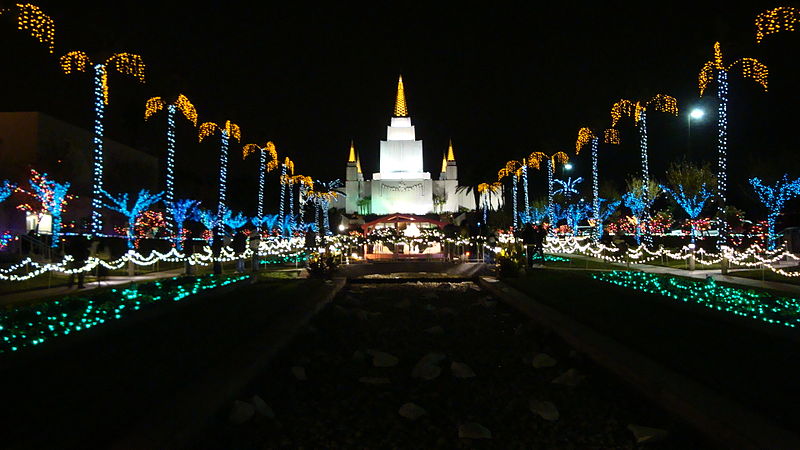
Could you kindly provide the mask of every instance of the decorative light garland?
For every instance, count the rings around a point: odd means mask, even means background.
[[[773,185],[764,185],[758,177],[749,179],[749,181],[758,195],[760,200],[769,210],[767,218],[768,246],[768,250],[774,250],[777,237],[775,233],[775,223],[778,216],[784,208],[785,202],[795,197],[800,196],[800,178],[791,181],[786,173]]]
[[[645,292],[687,302],[698,304],[711,309],[765,322],[774,325],[796,328],[800,323],[800,299],[789,297],[777,297],[766,293],[718,285],[710,276],[704,281],[693,281],[676,277],[668,277],[649,273],[632,271],[615,271],[592,274],[594,279]]]
[[[35,39],[40,43],[45,44],[48,48],[50,54],[54,53],[55,35],[55,22],[37,6],[30,4],[16,4],[16,9],[11,8],[6,10],[0,9],[0,15],[12,11],[16,12],[17,24],[17,29],[21,31],[26,31]]]
[[[796,31],[796,25],[800,20],[800,10],[792,7],[778,7],[776,8],[764,11],[758,14],[755,20],[755,25],[757,29],[756,34],[756,42],[760,44],[765,36],[785,31],[789,32]]]

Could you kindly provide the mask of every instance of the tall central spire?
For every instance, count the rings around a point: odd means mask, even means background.
[[[394,110],[394,117],[407,117],[408,115],[404,91],[402,76],[400,76],[398,82],[396,102]]]

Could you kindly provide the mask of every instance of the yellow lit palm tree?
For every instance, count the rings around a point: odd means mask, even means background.
[[[553,212],[553,177],[556,164],[568,164],[569,156],[564,152],[560,151],[549,155],[543,152],[533,152],[528,158],[529,163],[533,164],[534,162],[538,165],[543,161],[547,161],[548,185],[548,217],[552,225],[555,225],[555,220]]]
[[[485,226],[488,225],[488,210],[490,206],[493,194],[496,194],[502,191],[502,183],[499,181],[492,183],[478,183],[477,188],[483,211],[483,222]]]
[[[121,73],[132,76],[138,81],[143,83],[145,79],[144,73],[145,66],[140,55],[128,53],[115,53],[102,63],[94,64],[86,53],[79,51],[72,51],[60,57],[61,69],[68,75],[74,72],[86,72],[91,68],[94,72],[95,113],[93,147],[93,183],[91,203],[91,229],[93,234],[100,233],[102,225],[100,211],[103,206],[102,202],[103,180],[103,124],[104,110],[109,101],[108,72],[109,66]]]
[[[800,9],[792,7],[778,7],[768,10],[766,10],[758,14],[755,20],[756,30],[756,42],[761,43],[762,39],[767,35],[787,31],[796,31],[798,24],[800,24]]]
[[[206,122],[200,125],[198,138],[201,143],[205,138],[214,135],[218,130],[220,133],[220,157],[219,180],[218,215],[218,228],[221,235],[224,231],[224,226],[222,218],[226,208],[227,176],[227,157],[229,141],[231,139],[241,140],[241,131],[239,126],[228,120],[223,127],[211,122]]]
[[[17,21],[17,29],[21,31],[27,31],[32,37],[48,47],[49,53],[54,53],[55,31],[55,22],[37,6],[30,4],[17,4],[12,7],[7,9],[0,8],[0,16],[5,15],[14,15]]]
[[[174,172],[175,150],[175,116],[177,111],[181,112],[188,121],[192,122],[193,126],[197,126],[197,113],[195,107],[186,96],[180,93],[174,102],[167,103],[160,97],[153,97],[147,100],[145,107],[145,121],[166,107],[167,113],[167,147],[166,170],[166,186],[164,200],[168,205],[174,203]],[[173,227],[174,224],[170,212],[171,208],[167,208],[167,227]]]
[[[579,128],[576,144],[576,156],[586,144],[591,143],[592,159],[592,204],[593,216],[595,220],[595,229],[594,238],[598,240],[601,226],[598,222],[600,215],[599,183],[598,176],[598,157],[599,137],[588,127]],[[619,144],[617,130],[612,128],[604,130],[604,143],[609,144]]]
[[[719,201],[717,250],[720,250],[727,240],[727,227],[724,220],[724,209],[726,201],[727,175],[727,114],[728,92],[728,72],[734,69],[740,69],[743,77],[753,79],[767,92],[768,69],[766,65],[753,58],[740,58],[726,67],[723,62],[720,44],[717,41],[714,45],[714,58],[706,62],[700,72],[698,78],[699,91],[701,96],[712,80],[716,79],[717,84],[718,110],[718,158],[717,193]]]
[[[256,152],[259,152],[259,183],[258,194],[257,217],[259,224],[263,217],[263,205],[265,178],[265,173],[273,170],[277,168],[279,164],[276,148],[273,142],[268,141],[264,147],[261,147],[256,144],[246,144],[243,148],[243,159]],[[266,159],[269,155],[269,160]]]

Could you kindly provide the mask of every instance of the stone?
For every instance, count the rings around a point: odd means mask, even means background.
[[[532,412],[537,414],[544,419],[550,421],[555,421],[559,419],[559,412],[556,406],[552,402],[546,401],[540,401],[532,398],[529,402],[529,407]]]
[[[355,350],[352,356],[353,361],[362,362],[366,359],[366,357],[365,353],[359,350]]]
[[[294,366],[291,368],[291,372],[297,380],[303,381],[308,379],[307,378],[305,368],[301,366]]]
[[[428,412],[423,408],[416,404],[411,402],[407,402],[400,407],[398,411],[398,414],[403,417],[411,420],[415,420],[424,415]]]
[[[399,359],[395,356],[385,352],[374,350],[366,350],[366,353],[372,356],[373,360],[373,365],[376,367],[394,367],[399,363]]]
[[[390,380],[388,378],[382,377],[360,377],[359,382],[366,384],[380,385],[389,384],[390,384]]]
[[[450,366],[451,372],[455,378],[471,378],[476,376],[475,372],[466,364],[464,363],[453,361]]]
[[[458,435],[459,438],[474,439],[492,439],[491,431],[485,427],[478,423],[473,422],[469,422],[463,424],[459,426]]]
[[[581,374],[575,369],[571,368],[554,379],[552,383],[565,385],[569,386],[574,387],[581,383],[586,377],[585,375]]]
[[[533,358],[531,363],[533,367],[537,369],[551,367],[555,366],[558,362],[547,353],[537,353]]]
[[[637,425],[635,424],[630,424],[626,427],[633,433],[637,443],[642,443],[655,442],[663,439],[669,435],[668,431],[661,429]]]
[[[432,380],[439,376],[441,369],[438,364],[447,357],[443,354],[432,352],[425,355],[415,366],[412,371],[412,378],[421,378],[425,380]]]
[[[229,414],[229,420],[230,422],[238,425],[246,422],[250,420],[254,415],[256,410],[254,406],[250,403],[236,400],[233,405]]]
[[[442,326],[438,325],[437,325],[435,326],[434,326],[424,330],[426,332],[430,334],[436,335],[440,335],[444,334],[444,330]]]
[[[410,299],[406,298],[405,298],[394,305],[396,306],[394,307],[404,309],[409,307],[411,306],[411,302]]]
[[[253,404],[256,412],[263,416],[271,419],[275,419],[275,414],[272,408],[258,395],[254,395],[249,402]]]

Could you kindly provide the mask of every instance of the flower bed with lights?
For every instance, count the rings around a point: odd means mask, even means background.
[[[766,293],[718,285],[712,278],[702,281],[694,281],[676,277],[671,277],[642,272],[626,271],[615,271],[592,274],[594,279],[653,294],[662,295],[673,299],[696,304],[712,309],[776,325],[795,328],[800,324],[800,299],[789,297],[778,297]]]
[[[42,344],[47,340],[83,331],[110,321],[121,319],[149,305],[161,302],[176,302],[200,292],[244,281],[249,275],[222,277],[213,274],[200,277],[176,277],[144,284],[135,284],[123,289],[113,289],[107,292],[68,296],[60,299],[34,305],[18,307],[0,314],[0,354],[14,352]]]

